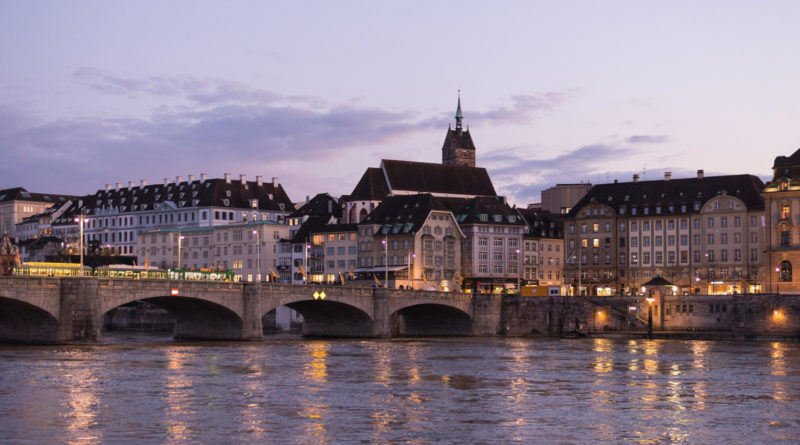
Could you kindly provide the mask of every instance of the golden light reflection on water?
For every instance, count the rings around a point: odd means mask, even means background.
[[[709,352],[709,343],[705,341],[694,341],[691,343],[692,359],[692,367],[703,374],[707,368],[707,364]],[[707,381],[703,378],[696,378],[692,387],[694,395],[694,404],[693,409],[698,410],[702,410],[706,409],[707,387]]]
[[[610,339],[600,338],[595,338],[593,341],[593,352],[595,352],[594,359],[594,369],[597,374],[610,373],[613,369],[613,344]]]
[[[172,443],[191,443],[191,424],[185,419],[195,414],[194,410],[188,407],[192,405],[188,399],[192,392],[192,381],[186,371],[186,362],[190,355],[185,349],[171,348],[166,350],[167,368],[165,388],[166,387],[165,401],[166,405],[165,420],[168,441]]]
[[[61,370],[67,393],[67,404],[70,411],[66,414],[67,428],[67,437],[58,439],[74,445],[85,445],[102,443],[102,432],[91,428],[96,424],[99,402],[97,394],[99,381],[91,368],[75,365],[76,362],[69,361]]]
[[[328,358],[331,344],[327,342],[312,342],[305,345],[308,360],[303,369],[303,374],[308,383],[303,387],[313,393],[319,392],[325,388],[328,381]],[[328,405],[318,400],[308,400],[301,409],[298,414],[301,419],[305,419],[302,435],[297,440],[301,443],[322,443],[327,442],[327,419]]]
[[[770,360],[771,375],[776,376],[787,376],[787,365],[785,356],[787,349],[786,344],[779,342],[773,342],[770,346]],[[786,386],[782,379],[776,379],[771,382],[773,389],[773,399],[781,401],[786,401],[787,399]]]
[[[305,377],[315,383],[326,383],[328,374],[327,371],[327,360],[330,344],[326,342],[313,342],[306,346],[311,356],[311,361],[305,365],[304,370]]]

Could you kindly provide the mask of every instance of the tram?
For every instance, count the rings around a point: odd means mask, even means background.
[[[80,264],[72,263],[44,262],[24,262],[19,266],[15,267],[12,274],[18,276],[51,277],[66,277],[91,276],[91,268],[85,265],[81,271]]]

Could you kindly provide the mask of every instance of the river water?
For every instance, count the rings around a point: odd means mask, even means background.
[[[150,334],[107,334],[103,345],[88,347],[0,346],[0,443],[44,443],[154,443],[513,443],[798,443],[800,439],[800,343],[585,339],[569,340],[543,339],[461,338],[398,340],[304,340],[288,336],[247,343],[174,343],[169,337]]]

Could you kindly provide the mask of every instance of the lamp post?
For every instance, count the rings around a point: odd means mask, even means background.
[[[304,260],[303,269],[306,273],[302,276],[303,282],[303,284],[307,284],[308,280],[307,281],[308,267],[308,252],[311,248],[311,244],[308,243],[308,238],[307,241],[305,245],[304,254]]]
[[[388,281],[388,232],[384,239],[385,251],[385,288],[389,288]]]
[[[80,257],[80,276],[83,276],[84,258],[84,222],[85,218],[82,214],[74,220],[79,223],[80,241],[79,239]]]
[[[255,229],[251,232],[256,235],[257,247],[257,268],[256,281],[259,282],[261,281],[261,272],[260,261],[261,257],[260,240],[260,235],[258,230]]]
[[[178,256],[177,263],[178,269],[181,269],[181,253],[182,241],[185,237],[179,233],[181,232],[178,232]]]
[[[412,259],[417,257],[415,253],[412,254],[410,249],[409,248],[408,257],[408,285],[409,287],[410,285],[413,290],[412,277]]]
[[[653,322],[652,318],[653,306],[654,299],[652,295],[652,288],[650,294],[646,299],[648,303],[648,339],[653,339]]]
[[[779,289],[781,279],[780,274],[780,267],[778,266],[776,266],[776,294],[780,294]]]
[[[520,255],[520,249],[518,248],[517,247],[516,251],[518,263],[517,280],[517,294],[521,296],[521,289],[520,284],[521,280],[520,278],[522,266]]]

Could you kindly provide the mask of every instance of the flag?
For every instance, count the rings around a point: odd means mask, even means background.
[[[343,274],[344,273],[339,272],[339,275],[341,283],[344,284],[345,282],[345,278]]]
[[[19,249],[17,247],[15,254],[15,259],[17,267],[21,267],[22,266],[20,257],[19,253]]]
[[[302,263],[299,266],[298,271],[303,277],[307,279],[308,277],[308,276]]]
[[[354,267],[351,265],[349,273],[350,279],[355,279]]]
[[[463,278],[460,274],[461,273],[456,272],[454,276],[454,281],[460,285],[462,284]]]
[[[426,274],[424,270],[422,274],[421,273],[422,279],[425,285],[428,285],[428,282],[426,278]]]
[[[271,267],[269,270],[270,274],[273,278],[273,279],[278,280],[276,279],[280,278],[280,275],[275,272]]]
[[[145,267],[146,271],[149,271],[149,254],[146,254],[145,263]]]
[[[377,275],[374,275],[374,279],[377,286],[380,287],[382,286],[382,283],[378,280]]]

